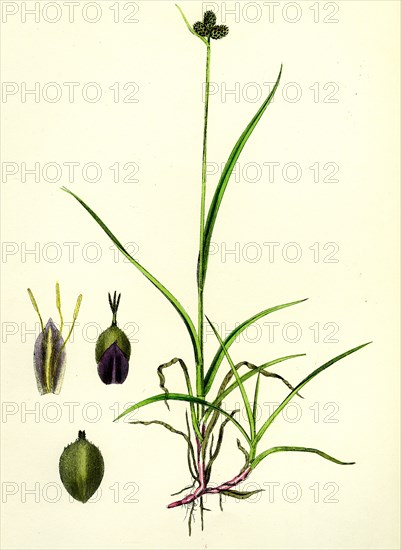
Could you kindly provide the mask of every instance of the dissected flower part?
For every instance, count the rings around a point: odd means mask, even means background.
[[[131,353],[131,345],[128,338],[122,330],[117,327],[116,316],[120,301],[121,295],[120,293],[117,299],[116,291],[112,299],[110,293],[108,294],[110,307],[113,314],[112,323],[110,327],[100,334],[97,342],[95,353],[99,376],[105,384],[122,384],[126,379],[128,375],[129,365],[129,361]]]
[[[38,389],[41,395],[48,393],[53,393],[58,394],[60,391],[65,371],[66,361],[65,343],[58,329],[50,317],[45,327],[36,340],[34,348],[34,365],[35,373]]]
[[[99,487],[104,474],[104,461],[100,450],[86,439],[85,431],[79,431],[77,440],[66,447],[60,457],[59,464],[59,471],[61,480],[65,488],[74,499],[84,503],[90,499]]]
[[[66,354],[65,347],[72,333],[78,314],[82,298],[81,293],[78,297],[73,316],[73,321],[65,341],[62,336],[62,331],[64,326],[64,322],[61,310],[60,288],[58,283],[56,283],[56,304],[60,317],[60,330],[50,317],[45,327],[41,316],[38,306],[31,290],[27,290],[34,308],[38,315],[42,330],[35,342],[34,349],[34,369],[38,390],[41,395],[49,393],[59,394],[60,392],[65,372],[66,362]]]
[[[206,11],[204,14],[203,21],[198,21],[193,25],[193,29],[199,36],[204,37],[215,39],[220,39],[228,35],[229,29],[226,25],[216,25],[216,14],[212,11]]]

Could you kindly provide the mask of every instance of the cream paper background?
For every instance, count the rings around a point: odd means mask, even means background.
[[[368,1],[320,2],[320,23],[313,22],[312,2],[280,3],[271,23],[265,2],[214,2],[219,11],[236,8],[239,16],[224,14],[231,35],[212,47],[212,78],[217,92],[211,96],[209,162],[223,163],[240,133],[251,118],[268,89],[263,83],[275,81],[281,61],[285,67],[279,91],[239,159],[242,175],[229,186],[215,230],[206,290],[206,312],[223,333],[262,308],[306,297],[310,301],[263,319],[231,348],[234,359],[261,362],[284,354],[305,352],[308,356],[283,364],[275,369],[295,383],[328,359],[356,345],[373,340],[372,345],[332,367],[303,390],[306,397],[275,422],[260,450],[276,444],[315,446],[342,459],[357,461],[353,467],[340,467],[312,455],[278,454],[263,462],[243,489],[262,488],[266,491],[250,502],[226,502],[223,514],[216,499],[207,499],[206,530],[201,534],[198,521],[189,540],[184,509],[167,510],[170,494],[187,485],[185,447],[181,439],[157,427],[136,427],[111,421],[126,404],[159,392],[156,366],[178,355],[193,368],[190,345],[183,324],[165,299],[129,264],[113,252],[110,241],[74,199],[58,190],[64,183],[89,202],[124,243],[130,242],[137,258],[177,296],[194,317],[196,309],[195,270],[197,252],[204,55],[203,43],[189,34],[173,2],[138,2],[137,23],[113,22],[112,3],[100,1],[101,16],[97,24],[84,21],[80,5],[71,24],[64,3],[60,22],[46,23],[41,1],[40,21],[21,20],[21,10],[3,23],[3,81],[29,87],[57,82],[64,92],[58,102],[16,94],[3,97],[3,162],[15,162],[19,172],[2,180],[3,285],[2,290],[2,544],[5,549],[125,549],[250,548],[399,549],[398,468],[399,435],[398,292],[398,239],[397,235],[399,127],[399,2]],[[64,315],[69,322],[78,292],[85,295],[73,340],[67,347],[68,363],[61,395],[39,397],[32,368],[33,345],[39,326],[25,290],[31,286],[45,318],[56,317],[54,283],[60,280]],[[70,501],[59,480],[58,459],[64,447],[75,439],[80,428],[102,450],[106,469],[99,497],[86,505]],[[95,336],[111,322],[106,293],[115,289],[122,292],[119,320],[134,340],[129,378],[121,387],[105,387],[98,378],[94,358]],[[226,447],[213,474],[217,483],[236,474],[243,462],[231,427],[226,434]],[[65,168],[58,182],[48,181],[55,173],[21,181],[21,163],[35,164],[80,162],[72,182]],[[162,418],[182,428],[184,405],[176,404],[169,414],[162,403],[140,411],[135,418]],[[140,167],[134,183],[114,182],[110,165],[134,162]],[[324,163],[333,162],[339,166],[338,182],[314,182],[310,166],[317,162],[324,177]],[[262,414],[268,414],[268,403],[282,399],[287,393],[277,381],[263,384]],[[96,81],[104,96],[94,104],[81,98],[84,84]],[[288,163],[298,163],[303,172],[299,182],[284,181],[281,170]],[[85,181],[81,168],[92,161],[103,169],[100,182]],[[303,256],[296,262],[284,261],[282,253],[286,243],[296,243]],[[201,17],[202,3],[181,3],[191,23]],[[139,85],[135,103],[122,103],[127,81]],[[170,371],[167,376],[170,389],[184,390],[179,372]],[[338,84],[337,103],[325,103],[328,82]],[[269,183],[265,162],[281,163],[274,181]],[[77,82],[76,99],[70,104],[64,82]],[[324,243],[337,243],[336,262],[322,261],[334,248],[323,249]],[[136,9],[133,3],[119,2],[121,18]],[[338,24],[321,22],[338,6]],[[217,345],[208,332],[206,347],[210,359]],[[110,86],[120,82],[120,101],[114,102]],[[290,100],[299,89],[303,96],[292,102],[282,96],[286,84]],[[278,322],[273,343],[266,322]],[[265,242],[279,243],[271,260]],[[313,102],[314,82],[321,88],[318,103]],[[219,175],[209,177],[209,198]],[[240,97],[224,94],[224,88],[240,90]],[[301,20],[291,23],[284,19],[295,19],[295,9],[301,9]],[[309,249],[319,242],[319,259]],[[339,332],[327,342],[334,324]],[[320,325],[319,337],[308,327]],[[47,18],[56,17],[51,4]],[[293,258],[295,247],[284,250]],[[37,255],[24,253],[36,247]]]

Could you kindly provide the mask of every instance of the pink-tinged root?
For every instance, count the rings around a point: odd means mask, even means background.
[[[224,483],[216,487],[205,487],[201,485],[192,493],[179,500],[169,504],[167,508],[173,508],[189,504],[193,502],[204,495],[209,494],[218,494],[224,491],[230,490],[238,484],[246,479],[249,475],[251,471],[251,467],[249,467],[236,476],[231,480]]]

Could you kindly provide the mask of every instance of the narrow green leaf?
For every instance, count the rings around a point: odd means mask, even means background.
[[[200,404],[213,409],[217,411],[230,420],[238,429],[249,443],[250,441],[249,436],[237,420],[224,410],[200,398],[184,394],[175,393],[171,393],[167,395],[163,393],[148,398],[139,402],[127,409],[113,421],[117,421],[133,411],[153,403],[166,400],[166,399],[174,401],[181,401]]]
[[[339,361],[349,355],[361,349],[371,343],[371,342],[366,343],[351,349],[337,356],[324,364],[315,370],[311,373],[295,387],[293,391],[286,397],[275,411],[271,414],[257,434],[256,439],[256,444],[260,441],[266,431],[275,419],[294,396],[309,382],[316,376],[323,371],[328,368],[335,363]]]
[[[245,382],[249,378],[254,375],[260,373],[264,376],[277,378],[283,381],[292,390],[293,388],[284,378],[274,373],[266,371],[268,367],[285,360],[297,357],[303,356],[306,354],[297,354],[295,355],[279,358],[257,367],[246,361],[241,362],[235,366],[237,371],[244,365],[245,365],[252,370],[241,377],[241,382]],[[217,396],[213,402],[214,406],[218,406],[229,393],[239,387],[236,381],[227,389],[227,385],[233,376],[231,368],[223,380],[218,392]],[[218,420],[219,414],[211,409],[208,409],[205,413],[204,420],[205,424],[208,420],[210,415],[214,412],[211,419],[208,423],[206,433],[211,433],[213,430]]]
[[[305,356],[305,354],[297,354],[281,357],[266,363],[255,369],[250,371],[240,377],[242,383],[251,377],[278,363],[294,358]],[[214,405],[217,406],[222,402],[226,396],[238,387],[238,385],[236,381],[226,389],[219,394],[213,402]],[[207,411],[205,416],[206,420],[208,416],[208,412]]]
[[[337,464],[344,465],[352,465],[356,462],[344,462],[337,459],[317,449],[313,448],[300,447],[288,446],[278,446],[269,449],[265,451],[260,454],[253,460],[251,464],[251,468],[253,469],[265,458],[271,454],[278,452],[305,452],[318,454],[319,456]]]
[[[224,341],[224,344],[227,350],[238,336],[252,324],[261,318],[271,313],[306,301],[306,299],[296,301],[279,305],[266,309],[254,315],[242,323],[229,334]],[[222,347],[220,346],[213,359],[205,377],[205,396],[210,391],[215,377],[222,361],[225,355]]]
[[[121,243],[93,210],[80,198],[76,194],[64,187],[60,188],[75,198],[87,211],[114,243],[118,250],[164,295],[176,310],[182,319],[187,329],[190,336],[194,351],[195,359],[197,365],[201,359],[201,354],[200,345],[196,330],[190,317],[186,311],[180,303],[165,286],[161,283],[148,271],[138,262],[131,256]]]
[[[207,316],[206,318],[210,325],[214,333],[220,344],[223,349],[230,366],[235,377],[241,393],[243,399],[247,414],[248,420],[250,426],[251,440],[253,440],[255,436],[255,425],[251,407],[246,391],[242,383],[241,379],[233,362],[219,334]]]
[[[261,372],[259,371],[257,376],[257,380],[255,386],[254,398],[253,407],[253,415],[255,427],[256,427],[257,406],[257,405],[259,393],[260,381]]]
[[[273,98],[278,87],[282,72],[282,65],[281,65],[278,77],[273,88],[264,102],[243,132],[234,147],[226,163],[219,181],[210,206],[205,226],[204,243],[204,252],[203,256],[204,260],[202,273],[200,275],[200,285],[202,289],[205,282],[208,260],[211,238],[218,213],[226,188],[235,165],[246,143],[265,111],[267,107]]]

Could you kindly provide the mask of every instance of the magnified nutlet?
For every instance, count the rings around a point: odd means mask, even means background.
[[[90,499],[99,487],[104,474],[104,461],[100,450],[86,439],[85,431],[79,431],[77,440],[66,447],[61,455],[59,463],[59,471],[61,480],[65,488],[74,499],[84,503]]]

